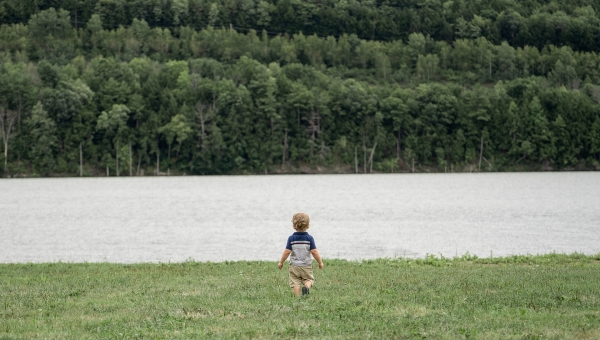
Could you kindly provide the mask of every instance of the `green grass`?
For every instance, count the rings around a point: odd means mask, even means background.
[[[129,265],[105,263],[0,264],[0,339],[44,339],[127,338],[131,339],[246,338],[309,338],[360,339],[367,338],[424,339],[600,339],[600,256],[547,254],[536,256],[521,256],[482,259],[472,256],[451,259],[431,256],[419,260],[385,259],[356,262],[325,259],[325,269],[316,271],[317,282],[308,297],[294,298],[287,284],[287,270],[278,270],[275,262],[251,262],[144,264]]]

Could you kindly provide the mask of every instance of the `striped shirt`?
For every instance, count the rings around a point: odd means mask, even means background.
[[[286,249],[291,250],[290,259],[290,264],[294,266],[312,266],[312,259],[310,251],[317,248],[316,247],[313,237],[306,232],[294,232],[288,239]]]

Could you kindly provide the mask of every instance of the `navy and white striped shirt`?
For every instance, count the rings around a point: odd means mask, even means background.
[[[317,248],[316,247],[313,237],[306,232],[294,232],[288,239],[286,249],[291,250],[290,259],[290,264],[294,266],[312,266],[312,260],[310,251]]]

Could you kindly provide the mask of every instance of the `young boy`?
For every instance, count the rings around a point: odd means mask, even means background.
[[[295,295],[297,296],[309,294],[309,290],[314,282],[311,253],[319,265],[319,269],[323,269],[323,263],[315,244],[313,237],[306,232],[309,227],[310,221],[309,216],[304,213],[296,213],[292,219],[293,227],[296,231],[288,239],[286,247],[278,264],[278,268],[282,269],[284,263],[290,255],[289,278],[289,283],[292,288]]]

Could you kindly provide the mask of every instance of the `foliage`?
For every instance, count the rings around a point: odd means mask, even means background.
[[[491,3],[477,7],[471,2],[406,1],[403,5],[335,2],[244,1],[240,12],[229,2],[184,0],[116,2],[64,1],[59,9],[43,1],[28,6],[14,1],[2,1],[0,15],[6,19],[0,27],[0,107],[3,119],[5,176],[11,175],[9,164],[25,162],[35,173],[76,175],[82,153],[85,165],[94,169],[118,167],[119,151],[127,145],[127,162],[137,159],[137,173],[165,171],[192,174],[288,172],[338,166],[357,172],[388,171],[499,171],[511,169],[591,169],[599,166],[600,72],[599,35],[596,5],[576,0],[571,7],[561,2]],[[36,145],[46,130],[52,142],[34,152],[31,145]],[[21,124],[34,115],[33,107],[38,102],[35,124]]]

